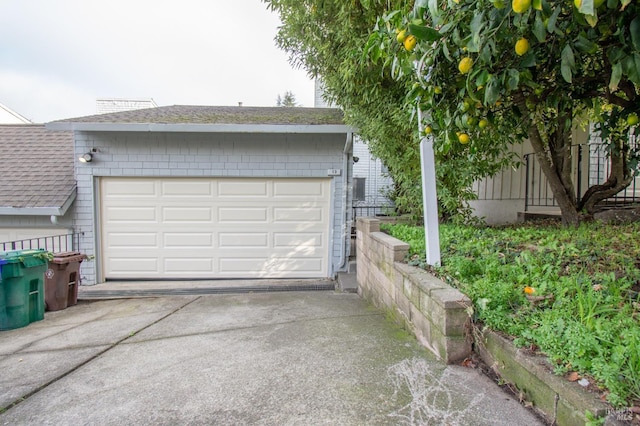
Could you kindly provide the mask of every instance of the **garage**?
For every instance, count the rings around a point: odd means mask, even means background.
[[[266,286],[272,279],[331,279],[348,268],[350,245],[353,149],[353,129],[345,124],[341,110],[328,108],[239,107],[176,105],[66,119],[47,124],[47,130],[73,132],[77,194],[72,216],[73,230],[79,235],[81,248],[92,260],[83,263],[82,282],[89,285],[110,281],[137,281],[142,289],[147,282],[225,279],[260,279]]]
[[[163,178],[105,177],[100,179],[100,204],[102,235],[102,261],[106,280],[141,279],[290,278],[316,278],[329,276],[329,236],[331,180],[314,178]]]

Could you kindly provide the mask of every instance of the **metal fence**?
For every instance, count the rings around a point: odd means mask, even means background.
[[[56,253],[72,251],[80,251],[79,244],[81,233],[71,233],[62,235],[19,240],[4,242],[0,242],[0,251],[5,251],[31,249],[44,249],[53,253]]]
[[[393,205],[380,205],[376,206],[352,206],[352,217],[355,224],[356,217],[388,216],[393,213],[395,208]]]
[[[604,183],[608,178],[611,166],[606,150],[606,146],[600,143],[572,145],[573,173],[576,195],[581,197],[590,186]],[[540,166],[536,155],[532,153],[524,156],[526,180],[525,197],[525,212],[531,207],[558,207],[547,179]],[[635,177],[629,186],[615,195],[599,203],[603,206],[621,206],[640,203],[640,171],[637,171]],[[588,161],[588,167],[584,166]]]

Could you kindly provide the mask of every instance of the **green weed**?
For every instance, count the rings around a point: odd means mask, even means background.
[[[512,335],[516,344],[539,347],[556,367],[557,374],[575,371],[594,379],[607,394],[608,402],[617,407],[628,405],[635,400],[640,400],[640,302],[637,298],[640,291],[640,224],[613,226],[587,222],[576,229],[567,229],[551,223],[495,228],[445,224],[440,227],[442,266],[437,268],[426,267],[425,262],[424,228],[405,225],[384,225],[383,230],[409,244],[411,248],[407,261],[414,265],[426,268],[467,294],[474,302],[474,318],[491,328]],[[525,287],[532,294],[525,294]]]

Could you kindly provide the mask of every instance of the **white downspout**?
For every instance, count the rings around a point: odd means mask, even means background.
[[[342,241],[340,263],[338,270],[341,271],[346,266],[348,259],[348,254],[347,245],[350,244],[350,230],[351,226],[350,213],[350,206],[348,206],[349,182],[349,164],[353,143],[353,133],[348,131],[343,152],[342,193],[342,208],[341,217],[343,218],[342,231]]]

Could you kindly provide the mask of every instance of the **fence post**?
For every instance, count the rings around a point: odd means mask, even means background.
[[[526,212],[528,211],[529,203],[529,158],[531,154],[527,154],[526,156],[525,154],[525,206],[524,211]]]

